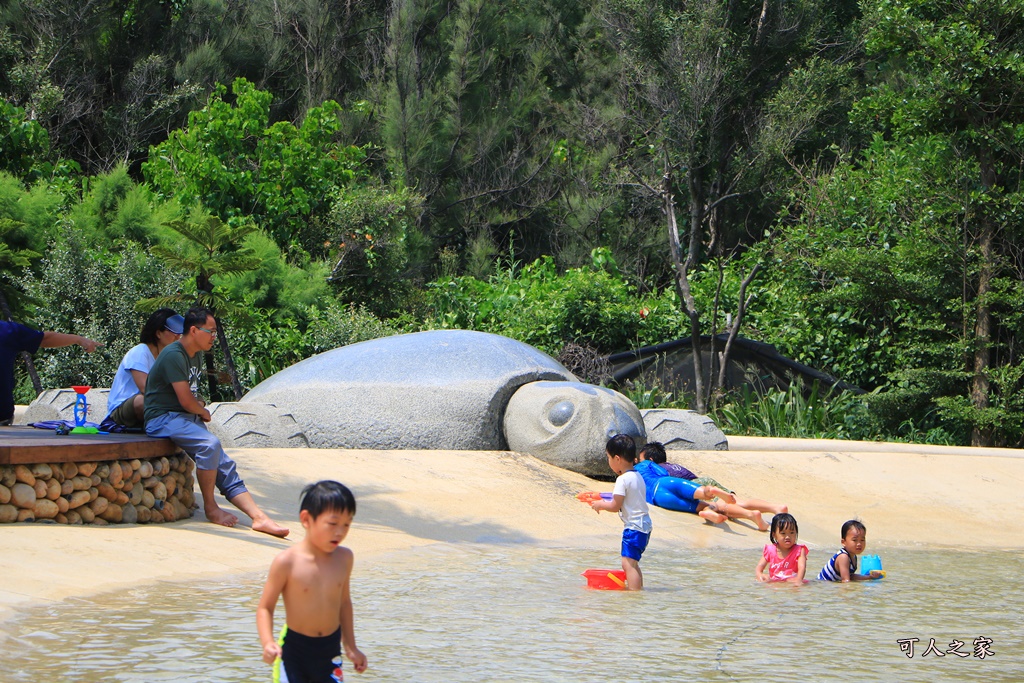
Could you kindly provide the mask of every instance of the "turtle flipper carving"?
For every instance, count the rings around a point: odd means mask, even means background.
[[[309,447],[309,443],[304,432],[291,413],[272,404],[245,403],[212,403],[210,407],[211,421],[207,426],[219,439],[224,447],[253,448],[300,448]]]
[[[650,409],[642,411],[648,441],[659,441],[669,450],[728,450],[728,442],[724,434],[710,417],[690,410],[670,409]]]

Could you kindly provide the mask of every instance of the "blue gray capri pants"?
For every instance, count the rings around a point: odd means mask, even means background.
[[[180,448],[193,457],[199,470],[217,470],[216,485],[223,496],[229,500],[248,490],[238,474],[235,462],[226,454],[218,438],[209,432],[198,415],[187,413],[169,412],[147,421],[145,425],[146,434],[151,437],[169,438]]]

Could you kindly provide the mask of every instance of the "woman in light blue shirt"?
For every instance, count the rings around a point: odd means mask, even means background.
[[[122,360],[114,376],[108,397],[108,414],[100,425],[106,431],[123,431],[127,429],[141,429],[143,425],[143,397],[148,374],[156,358],[162,349],[182,336],[184,318],[168,308],[161,308],[154,312],[145,323],[140,334],[140,343],[128,351]]]

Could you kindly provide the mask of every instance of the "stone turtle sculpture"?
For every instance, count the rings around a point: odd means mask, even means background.
[[[496,450],[512,449],[532,454],[551,464],[589,475],[610,475],[603,447],[608,437],[617,433],[630,434],[640,445],[645,442],[644,422],[638,409],[627,398],[611,390],[582,383],[550,356],[528,345],[499,335],[465,330],[442,330],[392,336],[346,346],[311,357],[279,372],[253,388],[238,405],[271,403],[289,412],[313,448]]]
[[[639,412],[629,399],[613,390],[582,383],[551,357],[530,346],[498,335],[451,329],[390,337],[336,349],[299,363],[267,379],[238,403],[211,403],[209,429],[229,448],[362,448],[512,450],[529,453],[549,463],[589,475],[610,476],[603,450],[607,436],[620,432],[632,435],[639,445],[649,440],[663,441],[668,449],[728,450],[726,438],[710,418],[689,411],[653,409]],[[76,394],[71,388],[44,391],[17,420],[18,424],[61,419],[72,420]],[[94,387],[88,394],[90,420],[100,421],[106,413],[107,389]]]

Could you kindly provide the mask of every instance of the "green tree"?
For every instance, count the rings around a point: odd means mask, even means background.
[[[1021,373],[1012,369],[1019,364],[1014,342],[1019,334],[1019,305],[1024,296],[1024,272],[1016,255],[1022,246],[1022,165],[1024,158],[1024,64],[1019,57],[1024,49],[1024,3],[1019,0],[882,0],[866,3],[867,49],[879,64],[872,92],[857,104],[856,114],[864,124],[876,126],[894,146],[907,146],[920,139],[939,137],[950,151],[953,161],[965,169],[958,192],[963,206],[961,238],[970,248],[959,270],[973,316],[965,370],[971,373],[969,404],[948,401],[945,406],[972,424],[972,445],[991,445],[1001,420],[1009,418],[993,402],[997,395],[1006,401],[1021,391]]]
[[[277,372],[313,355],[351,344],[400,333],[396,327],[378,318],[361,307],[344,306],[333,300],[328,299],[306,309],[299,317],[282,319],[266,309],[252,309],[245,326],[238,329],[235,335],[236,348],[244,349],[239,363],[247,387],[252,387]]]
[[[86,235],[71,222],[61,221],[58,233],[51,239],[37,269],[22,274],[18,284],[34,305],[30,319],[35,328],[75,332],[105,343],[100,352],[87,354],[76,348],[58,349],[37,356],[34,360],[44,387],[51,388],[82,384],[108,387],[121,356],[137,343],[144,317],[134,311],[138,300],[173,290],[183,275],[167,268],[138,244],[130,243],[115,254],[92,245]]]
[[[514,239],[516,252],[537,255],[550,251],[557,242],[551,206],[564,182],[561,172],[551,164],[557,141],[558,102],[567,99],[572,91],[557,80],[559,44],[580,20],[578,3],[535,0],[502,4],[480,0],[454,3],[438,0],[396,0],[392,5],[383,60],[379,66],[383,84],[375,94],[383,145],[401,187],[410,188],[424,197],[423,231],[433,242],[436,251],[449,247],[461,253],[468,244],[487,251],[488,246]]]
[[[242,303],[245,310],[262,309],[268,311],[272,322],[283,324],[290,320],[304,325],[309,307],[332,300],[333,296],[328,282],[329,268],[324,262],[308,260],[302,263],[287,260],[275,242],[262,231],[254,231],[245,236],[241,244],[252,253],[258,265],[255,269],[230,275],[219,279],[217,285],[229,300]],[[243,316],[239,321],[246,327],[248,322]]]
[[[49,156],[50,148],[48,133],[38,122],[28,119],[23,111],[0,98],[0,171],[10,173],[22,179],[28,179],[40,163]]]
[[[796,197],[792,209],[793,223],[785,226],[771,251],[775,265],[765,275],[760,294],[750,308],[750,327],[787,355],[868,390],[885,390],[869,396],[875,418],[875,433],[901,436],[938,429],[958,439],[966,433],[954,420],[941,417],[935,398],[959,392],[965,380],[963,359],[970,342],[970,298],[964,288],[964,268],[971,260],[971,246],[964,238],[962,179],[971,171],[941,137],[921,138],[903,145],[893,145],[878,135],[866,149],[812,175]]]
[[[434,327],[471,329],[501,334],[533,345],[552,355],[559,355],[566,345],[574,344],[606,355],[634,345],[641,346],[659,343],[667,337],[677,336],[683,327],[670,296],[640,296],[619,274],[606,249],[596,248],[591,265],[559,273],[551,256],[545,257],[519,268],[510,264],[484,280],[468,276],[442,278],[429,285],[429,296],[433,317],[427,324]]]
[[[28,269],[34,260],[40,257],[40,253],[25,249],[10,246],[7,237],[21,227],[17,222],[9,218],[0,218],[0,310],[6,320],[13,320],[11,302],[18,302],[22,297],[22,293],[15,283],[15,279]]]
[[[323,245],[310,238],[309,223],[326,212],[333,192],[365,175],[360,166],[365,156],[361,149],[336,143],[340,107],[332,100],[310,109],[299,127],[284,121],[270,124],[271,94],[240,78],[233,83],[234,104],[225,101],[226,88],[218,85],[205,107],[190,114],[188,128],[172,132],[167,141],[153,147],[143,169],[146,178],[164,196],[177,198],[185,206],[197,201],[225,222],[248,217],[274,237],[283,249],[298,247],[315,256],[323,255]]]
[[[660,207],[666,225],[668,253],[677,292],[690,321],[690,333],[694,342],[695,408],[704,413],[716,384],[725,378],[705,370],[699,340],[706,325],[718,332],[720,291],[709,301],[697,302],[690,282],[707,257],[722,262],[751,239],[761,239],[774,220],[771,199],[773,186],[794,162],[821,147],[820,129],[842,111],[852,40],[848,27],[856,13],[852,3],[799,2],[794,3],[661,0],[657,2],[622,0],[611,4],[607,19],[623,64],[620,91],[627,124],[621,160],[623,184],[632,183]],[[746,290],[761,266],[753,262],[740,287],[735,313],[729,327],[730,341],[738,333],[749,298]]]
[[[165,137],[167,129],[179,123],[201,90],[193,82],[174,82],[172,51],[177,42],[172,4],[158,0],[79,1],[75,0],[13,0],[0,6],[0,96],[25,109],[29,119],[44,124],[61,156],[76,161],[90,171],[106,171],[121,163],[133,164],[143,156],[148,145]]]
[[[83,190],[81,198],[67,213],[67,218],[82,230],[91,246],[103,245],[107,249],[115,251],[123,247],[126,242],[135,242],[145,247],[168,240],[173,233],[164,224],[180,217],[181,209],[175,200],[163,201],[156,197],[149,186],[135,182],[129,175],[127,167],[121,165],[106,173],[86,177],[81,180]]]
[[[14,321],[12,309],[10,301],[20,302],[22,292],[13,284],[14,277],[29,267],[33,259],[38,258],[40,254],[24,249],[11,249],[7,242],[7,235],[15,230],[19,226],[16,222],[8,218],[0,218],[0,312],[5,320]],[[42,391],[42,386],[31,359],[31,355],[23,351],[21,355],[25,363],[36,393]]]
[[[261,54],[263,67],[260,82],[272,83],[274,91],[285,101],[293,101],[297,109],[296,120],[311,109],[327,101],[358,95],[363,86],[369,60],[368,52],[376,42],[372,37],[382,35],[385,29],[388,4],[385,0],[366,0],[356,3],[345,0],[278,0],[273,2],[259,1],[248,3],[236,10],[241,14],[237,23],[251,49]]]
[[[152,248],[153,253],[171,268],[194,274],[195,297],[179,292],[175,294],[153,297],[139,302],[140,309],[147,310],[193,303],[211,310],[217,322],[219,344],[231,382],[235,400],[241,399],[243,391],[233,359],[224,320],[225,315],[241,313],[239,307],[215,288],[214,278],[254,271],[259,265],[259,259],[251,249],[242,245],[244,238],[259,229],[253,223],[247,222],[237,225],[226,223],[215,216],[196,210],[190,218],[173,221],[167,225],[185,238],[180,247],[157,245]],[[215,396],[218,385],[212,353],[206,353],[206,360],[211,396]]]
[[[340,299],[348,303],[365,305],[378,314],[387,315],[398,311],[414,286],[423,280],[417,266],[423,260],[424,240],[416,225],[422,213],[423,198],[409,191],[395,191],[376,185],[365,185],[337,191],[327,216],[318,225],[330,251],[332,263],[328,279],[334,285]]]
[[[38,252],[45,250],[65,207],[66,199],[61,192],[49,187],[45,183],[37,182],[27,189],[19,179],[0,170],[0,219],[8,219],[12,222],[4,237],[4,241],[11,249],[26,249]]]

